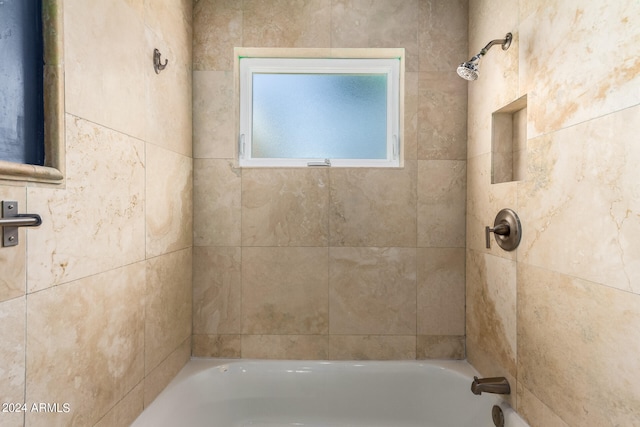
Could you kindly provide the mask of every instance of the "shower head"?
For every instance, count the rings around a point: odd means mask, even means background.
[[[503,50],[507,50],[510,46],[512,39],[512,33],[507,33],[505,39],[497,39],[490,42],[476,55],[467,62],[462,63],[458,66],[457,71],[458,75],[466,80],[472,81],[477,79],[479,76],[479,61],[488,51],[494,44],[501,44]]]
[[[465,62],[459,65],[457,69],[457,72],[459,76],[466,80],[472,81],[477,79],[479,75],[479,68],[477,63],[473,59],[468,62]]]

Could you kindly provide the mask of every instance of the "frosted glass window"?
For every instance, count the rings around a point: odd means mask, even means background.
[[[398,120],[399,110],[399,86],[398,59],[373,60],[248,58],[241,60],[241,97],[240,166],[399,166]]]

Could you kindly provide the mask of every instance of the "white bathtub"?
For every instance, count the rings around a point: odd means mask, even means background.
[[[192,359],[168,386],[131,426],[136,427],[236,427],[245,426],[278,427],[283,426],[336,427],[493,427],[492,409],[495,404],[502,408],[505,418],[505,427],[527,427],[526,423],[498,396],[484,393],[480,396],[473,395],[470,390],[472,376],[477,374],[470,365],[463,361],[326,362],[322,361],[269,361],[202,359]]]

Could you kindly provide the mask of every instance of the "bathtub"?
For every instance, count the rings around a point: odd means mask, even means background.
[[[484,393],[480,396],[473,395],[470,390],[473,374],[478,375],[465,361],[406,361],[362,362],[222,360],[218,359],[192,359],[157,398],[133,423],[132,427],[199,427],[239,427],[243,426],[264,427],[298,426],[313,427],[493,427],[492,409],[495,404],[503,410],[506,427],[529,427],[499,396]]]

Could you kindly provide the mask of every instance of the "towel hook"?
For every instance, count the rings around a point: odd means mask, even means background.
[[[157,74],[161,73],[159,72],[165,69],[168,63],[168,59],[165,59],[165,61],[163,65],[161,62],[161,55],[160,51],[156,48],[155,50],[154,48],[154,58],[153,56],[154,68],[154,69],[156,73]]]

